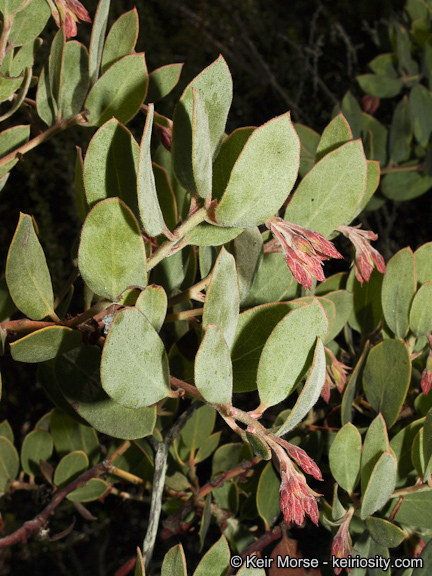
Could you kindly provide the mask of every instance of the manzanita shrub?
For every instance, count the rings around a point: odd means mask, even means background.
[[[13,166],[34,148],[75,124],[93,133],[88,149],[77,148],[75,171],[76,206],[83,224],[72,252],[68,283],[55,295],[36,222],[30,214],[21,213],[9,250],[0,295],[2,351],[16,362],[38,364],[37,379],[54,406],[17,445],[9,422],[0,423],[0,492],[13,501],[18,491],[50,488],[53,498],[17,529],[4,522],[1,549],[48,534],[55,510],[71,501],[86,518],[84,504],[107,497],[120,498],[119,480],[131,499],[151,491],[150,507],[141,504],[148,519],[146,535],[131,533],[131,557],[138,544],[135,574],[151,573],[155,540],[169,541],[161,575],[187,575],[186,558],[178,536],[189,532],[200,560],[194,575],[265,574],[272,564],[268,544],[281,540],[273,554],[286,568],[299,566],[299,560],[286,543],[291,529],[311,521],[329,532],[333,541],[325,558],[304,560],[304,566],[338,574],[346,566],[354,575],[377,574],[391,565],[415,576],[432,567],[432,393],[432,243],[401,250],[386,264],[370,243],[378,237],[354,223],[363,210],[376,208],[382,200],[374,198],[383,168],[382,192],[386,198],[409,199],[428,189],[432,95],[422,81],[430,82],[432,2],[410,0],[411,27],[389,26],[396,52],[380,56],[370,65],[375,74],[358,80],[372,98],[405,95],[397,106],[387,142],[387,129],[347,95],[322,135],[291,121],[289,111],[257,127],[245,127],[224,133],[232,99],[232,79],[226,61],[220,56],[186,86],[171,119],[157,113],[154,105],[178,83],[182,65],[166,65],[148,73],[144,53],[134,53],[139,29],[136,9],[121,16],[106,35],[109,1],[101,0],[95,17],[89,49],[74,40],[77,20],[90,21],[87,10],[75,0],[1,0],[0,97],[1,104],[0,173],[4,194],[13,184]],[[52,12],[59,28],[39,77],[34,76],[33,66],[41,35]],[[355,248],[351,270],[324,277],[324,261],[343,258],[336,247],[342,234]],[[31,125],[13,122],[24,104],[46,128],[31,136]],[[137,139],[126,126],[133,117],[142,127]],[[422,69],[413,58],[423,52]],[[417,566],[406,562],[421,554]],[[160,140],[154,152],[152,135]]]

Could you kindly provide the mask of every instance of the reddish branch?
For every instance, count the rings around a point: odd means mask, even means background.
[[[113,461],[129,448],[130,442],[126,441],[114,452],[109,457],[92,468],[80,475],[77,479],[61,490],[57,492],[55,496],[42,512],[11,534],[5,537],[0,539],[0,549],[8,547],[21,542],[26,543],[29,537],[39,532],[46,523],[51,515],[60,504],[70,493],[86,484],[91,479],[106,473],[110,472]]]
[[[276,526],[273,530],[266,533],[260,538],[240,554],[243,560],[257,552],[261,551],[271,543],[276,540],[280,539],[283,534],[280,526]],[[231,567],[226,576],[231,576],[236,568]]]
[[[212,480],[206,484],[195,494],[173,515],[164,523],[165,529],[161,535],[161,539],[166,539],[175,534],[183,533],[182,521],[198,501],[204,498],[215,489],[221,486],[228,481],[243,475],[261,461],[260,457],[255,457],[250,460],[241,462],[238,466],[223,473],[217,476]]]

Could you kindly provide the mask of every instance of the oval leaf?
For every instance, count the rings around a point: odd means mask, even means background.
[[[411,249],[408,247],[401,250],[391,258],[387,265],[382,287],[382,305],[385,319],[389,328],[393,331],[397,338],[403,339],[408,332],[409,326],[409,314],[413,297],[416,290],[416,283],[415,259]]]
[[[18,452],[10,440],[4,437],[0,436],[0,494],[2,494],[8,491],[12,482],[13,482],[18,474],[20,466]]]
[[[295,388],[304,376],[306,371],[312,363],[312,357],[317,337],[324,339],[328,328],[328,320],[322,307],[316,299],[314,302],[292,311],[275,327],[265,345],[260,358],[257,379],[257,385],[262,405],[271,406],[277,404],[285,399]]]
[[[178,544],[170,549],[166,554],[163,561],[162,568],[161,576],[187,576],[186,560],[183,548],[181,544]]]
[[[40,474],[39,464],[41,460],[47,461],[51,457],[53,450],[53,440],[51,434],[44,430],[32,430],[24,439],[21,450],[21,460],[23,469],[25,473],[32,476]]]
[[[113,64],[125,56],[130,55],[134,50],[138,36],[138,31],[139,25],[137,9],[135,8],[121,15],[112,26],[107,36],[103,50],[101,65],[101,69],[102,75]]]
[[[207,324],[215,324],[220,328],[227,344],[231,348],[233,342],[236,329],[239,311],[239,291],[237,274],[234,257],[222,248],[217,260],[212,274],[212,278],[207,291],[203,314],[202,330],[206,329]]]
[[[397,463],[393,454],[389,452],[385,452],[381,456],[374,467],[365,493],[362,499],[361,510],[361,517],[363,520],[384,506],[389,499],[394,489],[396,481],[396,475]]]
[[[404,342],[396,340],[385,340],[372,349],[368,356],[363,375],[363,387],[368,401],[376,412],[381,412],[389,429],[396,421],[405,398],[411,378],[411,365],[409,352]]]
[[[136,409],[151,406],[169,394],[169,374],[168,362],[164,346],[158,335],[145,316],[138,309],[130,308],[117,313],[105,342],[102,358],[101,369],[102,386],[108,395],[121,405],[127,408]]]
[[[89,460],[86,454],[82,451],[73,451],[63,457],[57,466],[54,475],[54,484],[58,487],[62,487],[73,481],[75,479],[87,469],[89,464]]]
[[[225,226],[239,226],[250,227],[262,224],[279,210],[293,186],[297,177],[300,159],[300,142],[288,113],[273,119],[254,131],[247,141],[233,168],[225,191],[216,211],[216,220],[218,224]]]
[[[388,521],[380,518],[372,517],[367,517],[365,523],[373,539],[379,544],[386,547],[391,548],[399,546],[403,540],[408,536],[402,529]]]
[[[320,233],[327,237],[340,225],[349,223],[365,192],[367,169],[367,164],[361,141],[349,142],[329,153],[308,172],[299,185],[286,210],[284,217],[286,221],[291,222]]]
[[[82,341],[82,337],[80,332],[63,326],[49,326],[28,335],[10,344],[12,357],[17,361],[31,363],[36,363],[46,361],[56,357],[56,356],[74,348],[80,345]]]
[[[95,293],[113,300],[117,299],[122,292],[131,286],[145,287],[147,281],[145,248],[138,224],[130,209],[117,197],[100,202],[91,210],[86,219],[83,226],[78,256],[78,265],[83,278],[86,283]]]
[[[275,471],[272,462],[269,462],[262,471],[256,493],[256,502],[259,515],[263,519],[265,526],[265,530],[269,531],[271,527],[280,514],[280,500],[279,495],[280,479],[278,475]]]
[[[424,336],[432,331],[432,282],[426,282],[420,287],[415,296],[412,303],[410,313],[410,328],[417,338]]]
[[[19,222],[9,249],[6,265],[6,279],[11,297],[19,310],[33,320],[39,320],[45,317],[54,315],[53,307],[54,301],[51,279],[43,250],[38,239],[31,216],[20,213]]]
[[[155,179],[152,167],[152,163],[150,147],[154,110],[153,103],[148,106],[146,121],[140,146],[137,182],[138,202],[141,220],[146,231],[149,236],[157,236],[162,233],[166,226],[159,203],[156,190]]]
[[[83,486],[75,490],[68,495],[67,499],[73,502],[89,502],[97,500],[103,496],[107,492],[108,488],[107,482],[97,478],[92,478],[83,485]]]
[[[166,315],[168,302],[167,300],[167,296],[162,286],[150,285],[141,293],[136,302],[135,306],[145,315],[152,325],[155,330],[159,332],[163,324]]]
[[[224,576],[229,567],[230,553],[229,547],[226,538],[222,535],[220,539],[216,542],[204,556],[200,562],[193,575],[194,576]]]
[[[148,80],[147,69],[144,54],[140,53],[124,57],[110,67],[96,83],[91,90],[85,102],[85,107],[89,112],[88,121],[91,126],[100,126],[113,117],[125,124],[137,113],[144,99],[147,89]]]
[[[351,494],[354,490],[358,482],[360,474],[360,467],[362,452],[362,443],[360,434],[356,427],[348,423],[340,429],[335,438],[330,448],[329,455],[330,468],[336,482],[345,490]]]
[[[232,395],[232,366],[229,348],[225,340],[219,327],[208,323],[203,340],[196,355],[195,366],[195,384],[207,402],[214,404],[230,404]]]

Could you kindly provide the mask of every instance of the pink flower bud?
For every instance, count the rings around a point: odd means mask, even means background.
[[[64,22],[65,28],[65,33],[67,38],[74,37],[77,35],[77,28],[76,23],[82,21],[87,22],[91,22],[91,19],[85,7],[77,0],[54,0],[55,6],[50,0],[49,2],[52,14],[58,27],[60,27]]]
[[[280,489],[280,506],[284,516],[284,519],[287,524],[294,523],[298,525],[302,524],[306,515],[310,517],[313,522],[318,526],[319,514],[315,494],[307,485],[304,477],[294,469],[293,465],[288,458],[281,463],[281,477],[282,479]]]
[[[345,226],[340,226],[336,229],[347,237],[353,244],[355,248],[355,256],[354,267],[356,278],[362,285],[364,281],[369,281],[372,271],[376,265],[378,271],[384,274],[386,270],[384,259],[379,252],[370,245],[370,241],[377,240],[378,236],[374,233],[370,231],[359,230],[361,224],[355,227]]]
[[[295,279],[301,284],[309,289],[312,287],[312,277],[324,282],[325,278],[322,268],[323,262],[331,258],[342,258],[342,256],[336,249],[333,244],[322,235],[316,232],[307,229],[295,224],[289,223],[278,217],[273,217],[266,222],[266,226],[270,229],[275,239],[279,243],[288,266]]]
[[[281,438],[275,437],[274,438],[286,451],[290,458],[292,458],[307,474],[312,475],[315,479],[319,480],[323,480],[321,472],[317,465],[314,461],[303,449],[288,442]]]
[[[352,515],[350,513],[347,517],[347,520],[342,523],[336,535],[333,540],[331,551],[331,555],[337,558],[346,558],[351,555],[352,550],[351,547],[352,544],[351,539],[349,532],[349,526]],[[342,569],[338,567],[333,570],[337,576],[341,573]],[[352,570],[350,568],[346,568],[347,573]]]

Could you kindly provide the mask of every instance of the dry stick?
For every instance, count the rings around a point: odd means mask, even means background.
[[[162,442],[156,442],[156,448],[155,465],[149,517],[149,523],[146,535],[144,539],[142,551],[143,560],[146,570],[147,570],[151,560],[156,540],[157,533],[162,505],[162,501],[167,465],[167,460],[169,448],[175,437],[178,435],[193,413],[201,404],[195,401],[184,413],[182,413],[175,423],[169,430]]]
[[[125,441],[107,458],[89,470],[80,475],[77,479],[58,492],[42,512],[29,521],[25,522],[23,526],[11,534],[5,537],[0,539],[0,550],[20,542],[26,543],[30,536],[40,531],[40,530],[48,520],[50,516],[70,492],[84,485],[91,479],[97,476],[110,472],[112,464],[115,460],[128,449],[130,445],[130,441]]]

